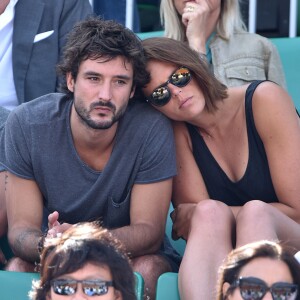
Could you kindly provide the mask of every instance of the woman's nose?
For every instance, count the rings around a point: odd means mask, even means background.
[[[170,83],[169,82],[168,86],[170,90],[172,95],[177,96],[182,92],[182,89]]]

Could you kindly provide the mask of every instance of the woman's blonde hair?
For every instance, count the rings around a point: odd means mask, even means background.
[[[228,40],[233,33],[240,32],[244,32],[247,30],[242,18],[240,10],[239,0],[221,0],[221,10],[218,22],[216,28],[216,34],[223,39]],[[161,21],[165,31],[165,36],[171,38],[182,41],[186,41],[185,28],[181,20],[181,17],[178,13],[174,5],[174,0],[161,0],[160,13]]]

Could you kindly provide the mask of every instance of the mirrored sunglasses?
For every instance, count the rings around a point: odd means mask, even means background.
[[[78,285],[78,283],[81,283],[82,290],[85,295],[90,296],[99,296],[107,294],[109,286],[113,286],[113,282],[111,281],[93,280],[81,280],[57,279],[51,281],[51,285],[55,294],[61,295],[64,296],[72,295],[76,293]]]
[[[273,284],[269,287],[264,281],[258,278],[254,277],[241,277],[232,284],[231,287],[234,288],[238,287],[240,291],[241,297],[245,300],[262,300],[266,293],[270,291],[273,300],[295,300],[297,296],[298,292],[298,286],[299,285],[285,282],[277,282]]]
[[[181,66],[183,67],[178,68],[169,78],[167,81],[160,86],[156,88],[146,100],[148,102],[155,106],[163,106],[167,104],[170,100],[171,98],[171,94],[170,90],[167,85],[170,83],[175,86],[178,87],[183,87],[187,85],[189,83],[192,78],[191,72],[188,68]]]

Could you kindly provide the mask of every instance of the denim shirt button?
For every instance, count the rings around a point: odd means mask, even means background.
[[[246,66],[245,71],[246,75],[249,75],[249,71],[247,67]]]

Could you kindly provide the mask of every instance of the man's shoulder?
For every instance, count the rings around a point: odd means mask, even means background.
[[[149,104],[148,103],[137,100],[136,100],[129,104],[126,112],[127,118],[136,121],[144,120],[142,121],[146,122],[150,122],[152,123],[158,120],[167,120],[167,117],[160,112],[154,108]]]
[[[154,136],[158,139],[164,136],[164,137],[172,135],[172,128],[170,120],[160,112],[153,108],[150,104],[139,102],[134,102],[129,105],[125,114],[123,118],[119,121],[118,134],[119,138],[127,142],[128,144],[128,140],[133,141],[131,142],[138,141],[138,143],[142,143],[148,139]]]
[[[42,123],[51,121],[51,119],[61,115],[65,108],[69,102],[65,97],[65,94],[59,93],[49,93],[51,94],[44,95],[33,100],[22,104],[17,107],[12,111],[11,115],[17,116],[20,119],[25,122],[31,123]]]

